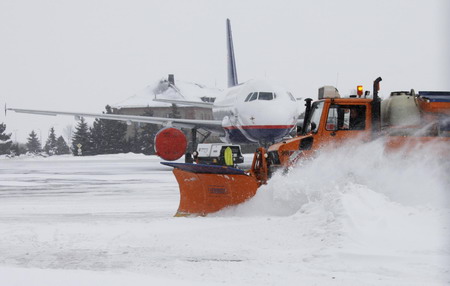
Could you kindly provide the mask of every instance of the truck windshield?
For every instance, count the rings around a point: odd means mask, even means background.
[[[308,129],[310,128],[312,132],[316,132],[317,131],[319,126],[320,120],[322,114],[324,103],[323,101],[319,101],[321,102],[317,102],[313,103],[311,110],[310,125],[312,127],[308,127]]]

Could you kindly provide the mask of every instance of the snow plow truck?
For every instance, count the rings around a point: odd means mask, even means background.
[[[363,96],[362,86],[358,86],[356,95],[342,98],[334,87],[324,87],[319,90],[318,100],[313,102],[310,98],[305,99],[305,116],[302,127],[298,128],[297,136],[272,145],[267,148],[260,147],[255,151],[251,168],[245,171],[229,166],[161,162],[172,167],[180,189],[180,203],[176,216],[205,215],[218,211],[226,207],[239,204],[254,196],[261,185],[266,184],[274,171],[291,166],[303,158],[311,158],[319,149],[335,144],[340,144],[348,140],[357,140],[367,142],[383,136],[385,140],[386,148],[390,150],[434,142],[450,144],[450,92],[421,91],[416,94],[414,90],[408,91],[392,92],[389,98],[381,101],[378,95],[381,78],[377,78],[373,84],[373,96],[367,90]]]

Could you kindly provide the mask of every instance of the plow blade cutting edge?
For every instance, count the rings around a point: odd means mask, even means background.
[[[180,193],[180,204],[177,212],[175,216],[204,215],[218,211],[226,207],[239,204],[254,196],[259,186],[254,177],[250,176],[242,170],[230,167],[211,165],[161,162],[162,164],[173,167],[173,172],[179,185]]]

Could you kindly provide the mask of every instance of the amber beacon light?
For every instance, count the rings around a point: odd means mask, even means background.
[[[362,85],[358,85],[357,88],[357,94],[360,98],[362,96],[363,92],[363,86]]]

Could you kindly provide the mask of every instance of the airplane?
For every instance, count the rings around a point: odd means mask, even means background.
[[[272,84],[264,80],[250,80],[242,83],[238,82],[230,20],[226,19],[227,39],[227,58],[228,88],[212,102],[198,102],[169,99],[155,99],[155,100],[169,103],[212,108],[213,120],[185,119],[168,118],[114,114],[103,114],[80,112],[53,111],[11,108],[4,108],[19,113],[25,113],[43,115],[69,115],[79,119],[83,117],[91,117],[103,119],[124,121],[130,124],[134,122],[139,123],[148,123],[162,125],[166,128],[161,129],[155,137],[155,146],[156,154],[165,160],[171,161],[179,159],[186,153],[187,145],[186,135],[177,128],[188,128],[192,130],[194,149],[196,144],[196,129],[202,129],[219,135],[224,142],[235,144],[242,144],[257,143],[261,145],[271,144],[280,141],[288,135],[300,122],[298,118],[300,114],[299,107],[296,99],[290,92],[283,88]]]

